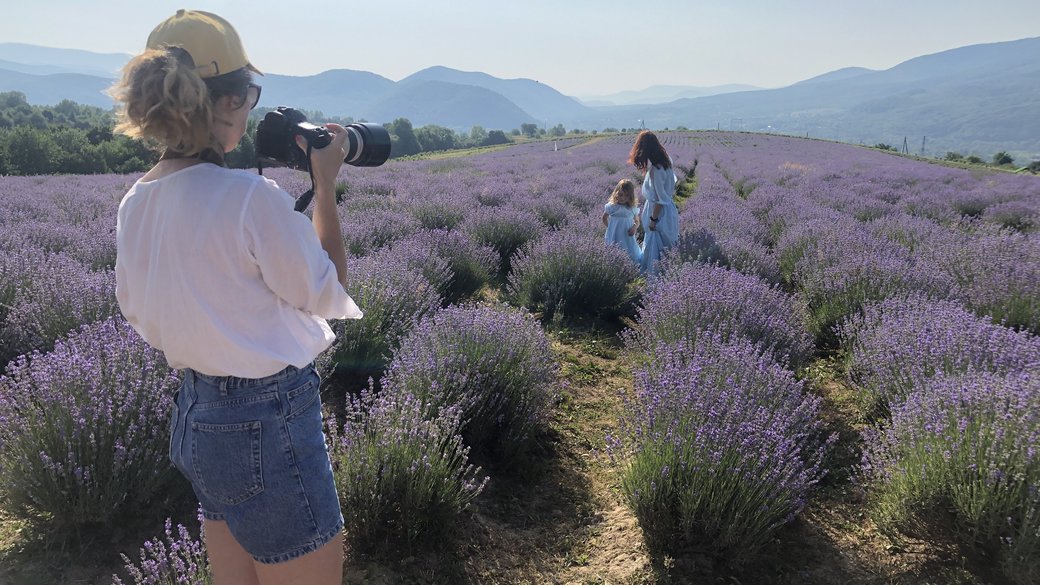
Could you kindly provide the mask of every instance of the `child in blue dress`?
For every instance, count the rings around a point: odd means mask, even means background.
[[[617,245],[626,251],[635,263],[640,264],[642,254],[635,237],[639,220],[639,212],[635,197],[635,185],[631,180],[623,179],[618,182],[605,205],[602,220],[606,228],[604,238],[606,243]]]

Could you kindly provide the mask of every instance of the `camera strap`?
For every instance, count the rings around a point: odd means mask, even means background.
[[[308,171],[311,182],[311,188],[300,196],[296,201],[294,206],[294,210],[301,213],[305,211],[313,198],[316,187],[316,183],[313,171],[312,166],[308,164]],[[312,146],[308,142],[306,156],[309,164],[312,151]],[[257,164],[258,174],[262,175],[262,162],[258,157]]]

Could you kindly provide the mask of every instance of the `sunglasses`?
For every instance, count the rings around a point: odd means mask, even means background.
[[[250,110],[255,108],[259,102],[262,91],[262,86],[254,83],[249,83],[248,86],[246,98],[246,102],[248,103],[251,101]],[[249,93],[255,90],[255,98],[251,100],[249,99]]]

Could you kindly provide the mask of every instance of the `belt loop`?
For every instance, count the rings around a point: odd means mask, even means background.
[[[229,377],[227,376],[221,376],[220,381],[219,388],[220,396],[225,397],[227,396],[227,392]]]

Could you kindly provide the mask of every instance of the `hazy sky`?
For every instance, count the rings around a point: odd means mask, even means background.
[[[137,53],[154,26],[181,7],[213,11],[229,19],[240,33],[252,62],[265,72],[304,75],[340,67],[368,71],[396,80],[434,64],[506,78],[525,77],[544,82],[569,95],[588,96],[664,84],[709,86],[736,82],[776,88],[848,65],[884,69],[914,57],[966,45],[1040,36],[1040,14],[1035,0],[667,0],[640,2],[612,0],[373,0],[310,1],[232,0],[184,2],[157,0],[0,0],[0,40],[104,52]]]

